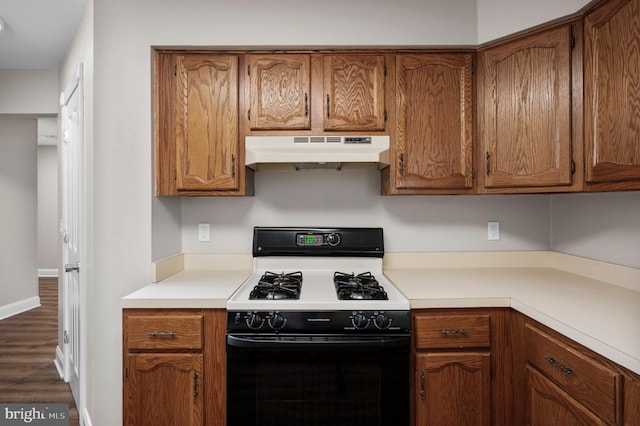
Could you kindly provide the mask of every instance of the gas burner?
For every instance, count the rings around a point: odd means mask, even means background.
[[[348,274],[340,272],[334,272],[334,283],[336,288],[336,292],[339,300],[388,300],[388,296],[384,289],[370,272],[361,273],[357,275],[353,274]]]
[[[302,282],[302,272],[281,273],[277,274],[267,270],[260,278],[257,285],[253,289],[249,295],[249,299],[266,299],[270,300],[289,299],[299,299]]]

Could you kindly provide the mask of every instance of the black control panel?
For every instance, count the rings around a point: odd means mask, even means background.
[[[227,328],[229,332],[242,333],[342,333],[376,333],[385,332],[390,334],[410,332],[410,311],[364,310],[315,312],[298,312],[274,310],[272,311],[256,311],[228,312]]]
[[[383,232],[382,228],[323,228],[269,227],[254,227],[253,256],[341,256],[364,257],[383,257],[384,253]]]

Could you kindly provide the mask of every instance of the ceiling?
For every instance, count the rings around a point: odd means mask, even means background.
[[[0,69],[58,69],[72,41],[83,13],[87,0],[0,0],[0,18],[5,22],[5,27],[0,33]]]

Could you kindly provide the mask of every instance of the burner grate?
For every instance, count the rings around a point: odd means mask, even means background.
[[[384,289],[370,272],[366,272],[355,275],[354,273],[348,274],[341,272],[334,272],[334,282],[337,295],[339,300],[388,300],[388,295]]]
[[[286,273],[283,272],[279,274],[267,271],[260,277],[257,285],[253,289],[250,294],[249,299],[253,300],[258,299],[278,300],[283,299],[299,299],[301,290],[302,280],[302,271]]]

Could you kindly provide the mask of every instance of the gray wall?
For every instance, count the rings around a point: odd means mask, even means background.
[[[37,272],[38,268],[37,223],[37,121],[35,117],[43,115],[56,116],[58,109],[58,70],[0,70],[0,198],[2,202],[0,209],[0,310],[12,303],[17,303],[26,309],[34,306],[33,302],[38,300]],[[11,306],[8,311],[14,311],[15,306]]]
[[[355,171],[337,171],[293,172],[256,172],[256,196],[243,198],[185,198],[182,202],[182,248],[184,252],[247,253],[251,251],[252,226],[382,226],[385,232],[385,250],[389,252],[518,250],[546,250],[550,249],[549,228],[549,195],[503,196],[422,196],[380,197],[380,176],[379,172]],[[211,223],[211,243],[197,242],[197,225],[200,221]],[[487,241],[487,221],[500,220],[500,241]]]
[[[2,201],[0,209],[0,309],[14,303],[24,302],[29,304],[32,299],[38,297],[37,268],[37,218],[36,207],[37,203],[36,148],[37,123],[35,119],[16,116],[4,116],[0,114],[0,197]]]
[[[37,150],[37,210],[38,258],[38,270],[40,276],[57,276],[59,258],[58,217],[58,166],[57,145],[38,145]]]
[[[552,249],[564,253],[600,260],[631,267],[640,268],[640,192],[620,192],[613,193],[573,194],[557,195],[551,196],[551,221]]]
[[[57,114],[58,104],[58,89],[57,85],[58,75],[58,71],[54,69],[52,70],[0,70],[0,114],[21,114],[36,115]]]

